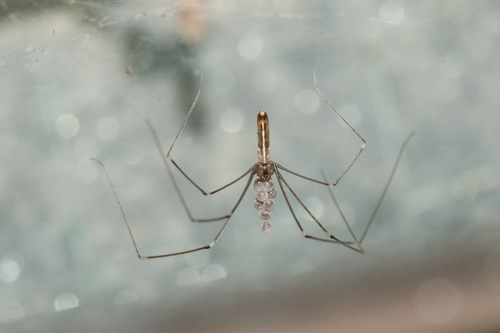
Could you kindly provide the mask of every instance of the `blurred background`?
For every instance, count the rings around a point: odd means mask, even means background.
[[[499,117],[500,62],[495,54],[500,44],[499,2],[492,1],[250,1],[37,1],[0,0],[0,332],[305,332],[496,332],[500,330]],[[182,256],[142,261],[137,258],[113,194],[100,166],[88,159],[95,156],[106,165],[143,255],[153,255],[181,251],[211,243],[222,222],[196,224],[188,221],[143,119],[152,120],[165,151],[170,147],[198,90],[203,76],[202,94],[191,118],[172,151],[173,158],[204,190],[213,190],[240,176],[257,161],[256,115],[265,109],[271,121],[271,159],[306,176],[321,178],[321,169],[331,181],[339,176],[360,146],[360,141],[316,93],[313,78],[316,63],[318,83],[325,96],[368,142],[365,151],[334,191],[355,233],[360,236],[375,206],[406,136],[415,131],[398,167],[394,180],[364,244],[364,256],[342,246],[303,239],[279,191],[269,236],[263,233],[250,188],[223,235],[212,249]],[[284,174],[291,186],[331,232],[346,240],[349,236],[325,187]],[[228,214],[244,188],[244,180],[208,199],[202,195],[177,172],[177,180],[195,217],[206,218]],[[295,212],[310,233],[322,235],[295,201]]]

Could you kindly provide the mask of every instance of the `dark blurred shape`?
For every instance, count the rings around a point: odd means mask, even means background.
[[[205,22],[200,5],[192,1],[182,1],[179,8],[178,19],[178,26],[181,39],[176,35],[160,34],[152,34],[147,28],[136,26],[132,27],[124,34],[125,54],[125,70],[127,74],[163,81],[171,80],[175,82],[176,91],[168,94],[175,96],[179,101],[180,108],[176,111],[183,115],[188,111],[199,88],[199,77],[196,72],[197,57],[202,46],[201,42],[206,33]],[[204,121],[204,113],[203,99],[198,103],[190,121],[190,126],[186,128],[199,134],[202,130]]]

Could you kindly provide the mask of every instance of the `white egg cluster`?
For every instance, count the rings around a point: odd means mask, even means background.
[[[268,222],[271,216],[271,211],[274,206],[274,199],[276,196],[276,191],[274,188],[274,184],[271,179],[257,178],[254,183],[254,188],[256,192],[255,208],[259,211],[260,219],[264,221],[262,225],[262,231],[268,234],[271,230],[272,226],[270,222]]]

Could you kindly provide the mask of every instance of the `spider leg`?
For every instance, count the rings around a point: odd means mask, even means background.
[[[244,197],[255,174],[254,167],[250,168],[245,174],[234,181],[231,184],[239,180],[247,174],[251,173],[241,195],[229,214],[218,218],[208,219],[192,219],[192,221],[199,222],[203,222],[225,220],[224,223],[212,241],[212,242],[205,246],[183,251],[165,254],[148,256],[142,255],[140,252],[134,237],[130,226],[117,192],[103,163],[99,160],[95,158],[89,158],[101,166],[105,174],[121,213],[137,255],[141,259],[149,259],[160,258],[179,255],[195,252],[202,250],[209,249],[214,246],[214,245],[221,235],[230,221],[234,213]],[[179,191],[178,193],[189,216],[190,214],[185,205],[184,199]],[[173,179],[174,185],[178,191],[178,186]],[[166,163],[170,176],[171,172]],[[162,154],[164,160],[166,156]]]
[[[350,169],[356,161],[364,149],[366,145],[366,141],[349,123],[333,106],[328,100],[322,92],[319,87],[316,74],[317,68],[319,61],[319,56],[314,69],[313,77],[316,91],[319,95],[325,102],[350,129],[358,136],[361,141],[361,145],[359,149],[352,159],[341,174],[333,183],[327,184],[332,187],[336,186],[338,183]],[[323,182],[316,180],[312,180],[319,183],[323,183]]]
[[[408,143],[413,136],[415,132],[411,132],[410,134],[404,142],[401,147],[396,160],[390,174],[388,179],[381,194],[377,203],[362,234],[359,240],[359,244],[361,244],[365,238],[381,205],[383,201],[393,179],[399,163],[403,153]],[[333,192],[331,188],[329,190],[331,196],[340,213],[340,208],[334,197]]]
[[[248,178],[248,180],[238,200],[234,206],[231,211],[225,218],[224,223],[214,238],[209,244],[205,246],[184,251],[177,252],[166,254],[157,255],[149,256],[143,256],[140,254],[134,241],[132,235],[131,236],[135,246],[137,254],[140,259],[151,259],[167,257],[185,254],[199,251],[212,248],[215,244],[229,223],[234,213],[238,207],[247,191],[255,174],[253,169],[251,174]]]
[[[335,243],[343,245],[357,252],[364,253],[364,252],[356,238],[352,232],[350,226],[348,226],[355,241],[354,242],[348,241],[343,241],[330,234],[330,233],[319,221],[312,213],[302,201],[300,198],[286,181],[277,168],[275,168],[276,177],[282,193],[284,197],[288,207],[295,221],[303,236],[304,237],[310,239],[326,242]],[[297,201],[322,230],[329,238],[323,238],[310,235],[305,232],[291,205],[290,201],[286,193],[285,187],[294,196]]]
[[[388,179],[385,185],[374,209],[370,216],[368,223],[359,239],[356,237],[340,206],[333,193],[333,189],[326,180],[326,177],[322,171],[325,182],[318,182],[324,185],[328,186],[329,194],[341,217],[348,229],[354,241],[355,242],[342,241],[330,234],[310,211],[287,182],[279,171],[278,168],[304,179],[309,180],[314,182],[315,180],[309,178],[288,170],[277,163],[275,163],[275,167],[278,181],[286,202],[290,210],[295,221],[304,237],[320,241],[327,242],[339,243],[349,248],[361,253],[365,253],[361,245],[365,238],[386,195],[392,181],[403,153],[408,143],[414,134],[413,131],[407,138],[402,145]],[[285,190],[285,186],[290,191],[297,201],[329,238],[323,238],[309,235],[305,233],[298,219],[293,210]]]
[[[322,92],[319,86],[317,79],[316,72],[319,60],[319,57],[315,66],[313,77],[316,90],[318,94],[328,106],[358,137],[361,141],[361,145],[359,149],[341,174],[336,178],[334,182],[330,183],[305,176],[281,166],[280,168],[294,175],[310,181],[318,183],[323,185],[327,185],[334,188],[350,169],[360,156],[366,145],[366,141],[350,124],[334,107],[328,100]]]
[[[165,155],[161,149],[163,155],[179,170],[183,176],[205,196],[209,196],[218,192],[224,189],[233,184],[245,176],[250,170],[239,178],[215,190],[211,191],[206,191],[201,187],[185,173],[182,169],[174,160],[171,155],[171,152],[178,139],[180,135],[187,123],[200,97],[202,92],[203,80],[203,75],[200,74],[200,82],[199,89],[187,113],[183,123],[172,143],[166,155]],[[146,120],[146,122],[156,141],[158,141],[155,131],[150,121]],[[169,164],[164,161],[165,165]]]
[[[198,219],[194,218],[190,211],[183,195],[176,181],[165,154],[156,132],[151,122],[147,118],[145,121],[151,133],[160,156],[169,176],[177,194],[189,218],[193,222],[208,222],[221,220],[228,217],[226,215],[221,217],[205,219]],[[253,171],[255,166],[253,166],[236,179],[221,187],[212,192],[211,194],[216,193],[234,184],[240,180]],[[178,168],[186,178],[198,188],[199,188],[194,181],[192,181],[178,166]]]

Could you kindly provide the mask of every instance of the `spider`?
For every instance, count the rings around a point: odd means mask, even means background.
[[[272,225],[269,221],[277,193],[272,177],[276,180],[287,205],[303,237],[314,240],[325,242],[340,244],[360,253],[365,253],[361,245],[373,222],[391,183],[404,150],[414,133],[412,132],[402,145],[391,172],[377,203],[360,238],[355,236],[334,195],[332,190],[347,173],[363,151],[367,142],[332,105],[320,90],[314,72],[314,80],[316,91],[334,113],[357,135],[361,142],[361,146],[344,170],[333,182],[328,182],[323,172],[323,180],[314,179],[295,172],[270,159],[269,118],[265,111],[260,111],[257,116],[258,154],[258,161],[239,177],[214,191],[207,192],[192,180],[180,167],[171,156],[171,152],[196,105],[201,95],[203,80],[204,76],[200,75],[200,87],[194,100],[188,111],[183,123],[166,154],[163,149],[155,129],[150,121],[146,119],[145,122],[151,133],[166,170],[171,180],[177,194],[191,222],[201,222],[224,221],[223,225],[209,244],[204,246],[177,252],[155,255],[141,255],[116,190],[104,165],[101,161],[95,158],[90,158],[102,167],[119,208],[136,252],[139,259],[150,259],[174,256],[191,253],[212,248],[221,236],[251,185],[253,178],[257,177],[253,184],[256,194],[255,207],[260,213],[263,231],[269,233]],[[284,172],[327,187],[331,198],[348,230],[353,240],[349,241],[341,240],[329,232],[308,208],[284,178]],[[246,183],[242,192],[230,212],[226,215],[220,217],[204,219],[198,219],[193,217],[172,172],[171,163],[185,178],[205,196],[210,196],[219,192],[247,177]],[[313,236],[306,233],[291,204],[286,189],[290,193],[326,236],[321,237]]]

